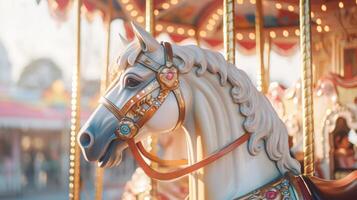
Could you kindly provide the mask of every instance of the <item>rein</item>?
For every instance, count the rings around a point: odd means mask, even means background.
[[[178,69],[173,63],[173,53],[170,43],[165,42],[161,43],[164,49],[165,64],[161,65],[143,53],[141,53],[137,59],[138,63],[151,70],[156,74],[156,78],[149,83],[139,92],[128,100],[121,109],[112,102],[103,96],[100,101],[117,119],[120,127],[114,131],[119,140],[126,141],[135,159],[139,165],[149,177],[160,180],[169,180],[178,178],[193,172],[213,162],[232,151],[248,140],[250,136],[249,132],[244,134],[225,147],[200,161],[190,166],[186,166],[188,163],[186,159],[176,160],[163,160],[158,157],[147,152],[140,141],[136,143],[134,139],[140,129],[156,112],[164,102],[171,92],[175,95],[179,109],[179,118],[174,130],[182,125],[185,115],[185,104],[182,93],[179,87],[179,73]],[[151,168],[144,160],[143,156],[163,166],[170,167],[174,167],[185,166],[174,171],[162,173]],[[152,96],[153,91],[159,88],[159,94],[155,97]]]

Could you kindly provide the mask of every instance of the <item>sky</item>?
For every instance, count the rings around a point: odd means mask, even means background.
[[[42,0],[39,5],[33,0],[0,0],[0,41],[5,47],[7,51],[12,68],[12,77],[15,82],[18,78],[23,68],[33,60],[40,58],[51,58],[63,71],[66,82],[70,81],[71,75],[71,69],[75,64],[75,18],[73,9],[70,10],[68,20],[61,22],[55,20],[49,12],[47,1]],[[105,34],[103,22],[100,16],[98,14],[91,23],[86,20],[82,20],[82,76],[87,79],[98,79],[101,73],[101,69],[104,64],[105,40]],[[123,33],[121,20],[117,20],[112,23],[113,43],[119,43],[118,33]],[[119,48],[112,47],[112,51]]]
[[[6,48],[12,68],[12,78],[13,82],[17,81],[24,67],[33,60],[40,58],[49,58],[55,62],[63,71],[65,82],[70,84],[71,74],[71,70],[75,63],[75,17],[73,7],[70,11],[67,20],[63,22],[56,21],[51,15],[48,8],[47,1],[43,0],[38,4],[33,0],[0,0],[0,41]],[[91,22],[83,18],[82,23],[82,67],[81,74],[84,79],[99,79],[104,62],[105,44],[105,31],[102,18],[97,14]],[[282,56],[272,50],[271,56],[270,73],[271,81],[277,81],[287,86],[292,86],[298,79],[300,75],[300,58],[297,50],[293,55],[288,57]],[[258,64],[256,55],[245,56],[238,52],[236,58],[238,67],[246,71],[251,78],[253,82],[256,82]],[[118,35],[119,33],[125,35],[122,20],[116,20],[112,23],[111,34],[111,57],[113,60],[121,48]],[[159,40],[170,40],[168,36],[161,35]]]

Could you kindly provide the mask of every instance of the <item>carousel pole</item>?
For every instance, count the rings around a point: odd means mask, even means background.
[[[155,36],[155,27],[154,8],[154,0],[146,0],[145,11],[145,16],[146,14],[145,21],[145,27],[146,31],[150,33],[153,36]],[[150,136],[152,137],[148,139],[151,141],[150,147],[151,145],[151,151],[153,154],[157,154],[157,146],[158,140],[156,136]],[[151,187],[150,194],[153,199],[156,199],[157,193],[157,182],[155,179],[151,179]],[[152,162],[150,165],[155,168],[158,167],[157,164]]]
[[[105,63],[101,81],[101,86],[100,90],[101,94],[104,94],[109,84],[109,78],[108,80],[109,74],[110,56],[110,45],[111,39],[110,35],[111,31],[111,24],[113,12],[113,0],[110,0],[109,3],[108,9],[108,13],[106,16],[105,22],[106,34],[106,46],[105,59]]]
[[[265,76],[266,90],[268,91],[270,83],[270,67],[271,51],[271,38],[269,37],[267,37],[265,41],[265,46],[264,46],[266,58],[265,56],[264,60],[265,58],[264,67],[265,71],[264,72]]]
[[[100,92],[101,95],[105,95],[104,94],[109,83],[108,78],[109,74],[109,70],[110,50],[110,36],[111,28],[110,28],[112,17],[113,5],[113,1],[109,0],[109,4],[107,10],[107,14],[105,17],[104,26],[105,24],[106,36],[106,43],[105,62],[103,72],[101,79]],[[95,199],[98,200],[102,200],[103,194],[103,183],[104,169],[97,166],[96,168],[96,172],[95,193]]]
[[[313,176],[314,172],[314,130],[313,109],[313,105],[312,80],[313,76],[312,71],[312,65],[311,42],[310,5],[310,0],[300,0],[300,43],[302,63],[302,96],[303,118],[303,133],[304,141],[303,139],[304,159],[304,174],[309,176]]]
[[[223,17],[224,45],[225,57],[227,61],[233,64],[235,64],[235,17],[234,0],[224,0],[223,3],[223,8],[224,12]]]
[[[258,73],[257,82],[257,86],[258,90],[264,93],[268,92],[267,91],[267,86],[266,73],[264,65],[264,26],[263,13],[262,0],[256,0],[256,7],[255,22],[256,42],[256,53],[258,57],[259,63]]]
[[[195,30],[195,36],[194,37],[196,41],[196,44],[199,48],[201,44],[199,34],[198,35],[199,31],[199,30],[197,27]]]
[[[154,19],[155,21],[154,14],[154,0],[146,0],[146,13],[145,11],[146,18],[145,16],[146,24],[145,22],[146,29],[145,27],[146,31],[147,31],[154,36],[155,28],[154,30],[155,24]]]
[[[76,25],[77,29],[76,36],[76,63],[73,69],[72,78],[72,83],[71,106],[71,122],[70,145],[70,150],[69,183],[69,200],[79,200],[80,198],[80,149],[76,139],[80,128],[80,95],[80,63],[81,55],[80,57],[81,49],[80,47],[81,43],[81,39],[80,35],[81,31],[81,10],[82,0],[76,0],[76,6],[77,10],[76,17]]]

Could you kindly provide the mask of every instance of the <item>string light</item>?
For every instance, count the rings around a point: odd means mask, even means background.
[[[136,17],[138,14],[139,13],[135,10],[134,10],[130,13],[132,17]]]
[[[169,2],[165,2],[161,4],[162,9],[165,10],[169,9],[172,5],[174,5],[178,4],[179,1],[177,0],[170,0]],[[157,15],[159,14],[159,10],[155,9],[154,11],[154,15],[158,16]]]
[[[158,31],[162,31],[163,30],[163,26],[160,24],[158,24],[155,26],[155,30]]]
[[[281,9],[282,7],[283,6],[279,3],[276,3],[275,6],[277,9]]]
[[[243,40],[243,34],[239,33],[238,34],[237,32],[236,37],[238,40]]]
[[[328,10],[327,9],[327,6],[324,4],[321,5],[321,10],[324,11]]]
[[[339,7],[341,8],[345,7],[344,6],[343,2],[339,2]]]
[[[162,6],[163,9],[168,9],[170,6],[170,4],[168,3],[163,3]]]
[[[132,4],[128,4],[125,8],[129,11],[131,11],[133,9],[133,5]]]
[[[271,38],[276,38],[276,33],[274,31],[270,31],[269,35],[270,35]]]
[[[283,36],[286,37],[290,36],[289,35],[289,32],[286,30],[283,31]]]
[[[222,11],[222,10],[220,7],[216,12],[212,14],[211,18],[208,21],[208,25],[207,23],[206,28],[209,32],[210,31],[214,30],[215,27],[214,27],[217,23],[217,22],[220,18],[219,14],[220,16]]]
[[[317,18],[316,21],[316,22],[319,26],[322,22],[320,18]]]
[[[298,36],[300,35],[300,30],[298,29],[295,30],[295,35]]]
[[[154,11],[154,15],[157,16],[159,14],[159,10],[155,9]]]
[[[173,26],[169,26],[166,28],[169,33],[175,32],[174,31],[174,27]]]
[[[124,4],[126,4],[130,1],[128,0],[123,0],[121,2]]]
[[[255,34],[253,33],[249,33],[249,38],[252,40],[256,39],[255,38]]]
[[[321,26],[317,26],[317,30],[318,32],[322,32],[322,27]]]
[[[314,16],[314,12],[311,12],[311,18],[314,18],[315,14]]]
[[[209,24],[214,25],[216,24],[216,21],[212,19],[211,18],[208,22]]]
[[[245,2],[242,0],[237,0],[238,5],[239,4],[243,4]]]
[[[291,5],[289,5],[288,8],[289,11],[293,12],[294,11],[294,7]]]
[[[207,35],[206,31],[200,31],[200,33],[199,33],[201,37],[206,37]]]
[[[187,32],[189,36],[194,36],[195,34],[195,30],[191,29],[190,28]]]
[[[143,16],[139,16],[138,18],[137,16],[137,20],[139,23],[143,23],[144,21],[144,17]]]
[[[252,4],[256,4],[256,0],[250,0],[251,5]]]
[[[180,26],[177,30],[177,33],[180,34],[184,34],[185,32],[186,31],[182,28]]]
[[[174,5],[178,3],[178,0],[171,0],[170,3]]]
[[[219,15],[215,13],[212,15],[212,17],[214,20],[218,20],[219,19]]]
[[[324,28],[325,32],[329,32],[330,31],[330,27],[327,25],[325,25]]]

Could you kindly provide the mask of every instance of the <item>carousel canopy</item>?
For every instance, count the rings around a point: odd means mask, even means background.
[[[222,29],[223,25],[223,1],[211,0],[201,0],[197,1],[185,0],[154,0],[155,29],[156,35],[165,32],[169,34],[173,41],[180,42],[188,38],[194,38],[207,43],[211,46],[221,48],[223,39],[223,33]],[[299,0],[263,0],[263,8],[265,35],[273,39],[273,43],[283,50],[291,48],[297,43],[299,34]],[[127,37],[130,38],[133,36],[128,22],[135,21],[141,24],[145,24],[145,0],[103,0],[83,0],[83,5],[89,16],[98,11],[103,17],[107,17],[111,8],[112,10],[112,19],[120,18],[126,22]],[[357,2],[353,0],[312,0],[311,7],[312,26],[313,34],[318,34],[330,32],[332,27],[343,27],[337,16],[341,15],[348,9],[356,7]],[[255,47],[255,33],[254,29],[255,25],[256,0],[235,0],[235,18],[236,38],[238,43],[247,49]],[[63,19],[68,8],[72,5],[70,0],[48,0],[50,7],[55,15]]]

